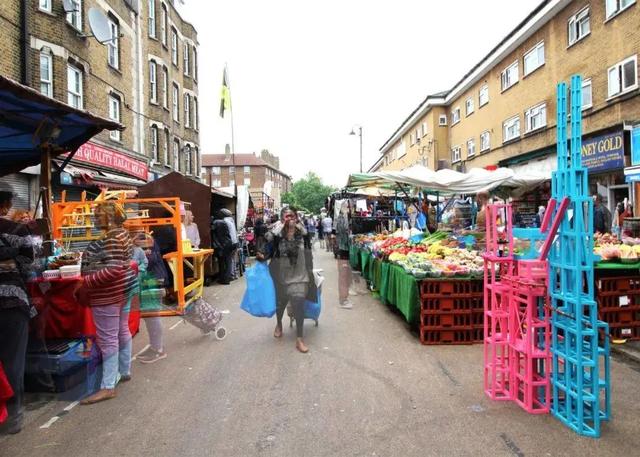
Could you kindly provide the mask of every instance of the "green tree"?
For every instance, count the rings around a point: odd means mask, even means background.
[[[325,206],[327,197],[337,189],[324,184],[319,176],[312,172],[308,172],[303,178],[298,180],[293,183],[291,191],[286,193],[282,197],[282,202],[298,207],[298,209],[316,214],[319,214],[321,208]]]

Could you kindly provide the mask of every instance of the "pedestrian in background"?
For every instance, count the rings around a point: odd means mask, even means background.
[[[227,285],[231,283],[232,267],[232,262],[231,258],[232,246],[231,236],[229,231],[229,227],[225,221],[222,213],[218,211],[216,218],[213,222],[212,233],[212,242],[214,249],[214,254],[217,260],[219,273],[218,274],[218,282],[221,284]]]
[[[338,291],[340,307],[344,309],[351,309],[353,305],[348,299],[352,278],[351,268],[349,262],[349,252],[350,234],[348,217],[349,209],[349,204],[346,199],[341,206],[336,226],[337,260],[339,279],[339,284]]]
[[[594,231],[601,233],[610,233],[611,229],[611,214],[607,207],[603,204],[603,200],[601,195],[597,194],[594,201]]]
[[[186,234],[186,238],[190,240],[192,247],[199,249],[201,241],[197,224],[194,223],[194,216],[190,210],[185,211],[184,222],[185,230]]]
[[[332,219],[327,212],[321,222],[323,234],[325,240],[325,244],[326,252],[332,252],[333,248],[332,243],[333,223]]]

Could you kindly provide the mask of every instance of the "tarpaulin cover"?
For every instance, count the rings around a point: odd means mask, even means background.
[[[374,187],[388,190],[399,189],[403,187],[417,188],[424,191],[438,192],[443,195],[462,194],[472,194],[491,191],[499,187],[520,190],[534,187],[549,179],[550,176],[518,174],[509,168],[500,168],[491,171],[478,168],[471,169],[467,174],[448,169],[440,170],[436,172],[421,165],[416,165],[402,171],[385,171],[373,173],[361,173],[351,174],[346,186],[347,190],[367,189]]]
[[[248,210],[249,208],[250,196],[248,188],[249,187],[242,185],[237,186],[236,210],[237,224],[238,229],[243,228],[246,221]],[[222,191],[231,195],[235,195],[235,191],[233,186],[225,187],[218,189]]]
[[[124,128],[121,124],[95,116],[85,111],[76,109],[64,103],[45,96],[35,90],[0,75],[0,160],[2,164],[0,176],[16,172],[24,168],[41,163],[42,143],[48,143],[53,157],[76,149],[102,130],[120,130]]]

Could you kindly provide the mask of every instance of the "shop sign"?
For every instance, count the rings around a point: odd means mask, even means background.
[[[624,149],[623,132],[621,131],[591,138],[583,139],[582,146],[582,165],[586,167],[591,172],[597,172],[615,169],[619,169],[624,167]]]
[[[103,167],[130,175],[143,180],[147,182],[148,174],[148,167],[146,163],[135,159],[111,149],[89,142],[87,142],[80,147],[73,156],[73,160]]]
[[[640,165],[640,124],[632,129],[631,138],[631,156],[632,166]]]

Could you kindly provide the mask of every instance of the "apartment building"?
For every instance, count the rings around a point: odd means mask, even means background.
[[[583,160],[590,171],[591,190],[607,197],[610,206],[626,197],[634,198],[630,175],[635,172],[631,158],[632,127],[640,123],[640,91],[638,87],[638,55],[640,51],[640,8],[635,0],[548,0],[543,2],[447,92],[427,97],[381,147],[381,157],[371,169],[401,169],[420,162],[433,169],[450,168],[461,171],[476,167],[491,168],[504,166],[520,171],[549,173],[555,168],[556,116],[556,84],[578,74],[583,76]]]
[[[197,83],[197,34],[193,26],[182,20],[171,1],[153,0],[38,0],[29,1],[5,0],[0,3],[0,22],[3,32],[0,36],[0,61],[2,74],[33,88],[46,95],[97,115],[118,121],[126,127],[123,131],[103,132],[81,147],[64,170],[54,169],[54,196],[64,189],[73,194],[83,190],[95,191],[102,187],[117,188],[133,188],[175,170],[198,179],[199,153]],[[101,41],[95,36],[95,16],[100,16],[110,38]],[[29,180],[28,173],[19,173],[11,176],[19,192],[25,180]]]

